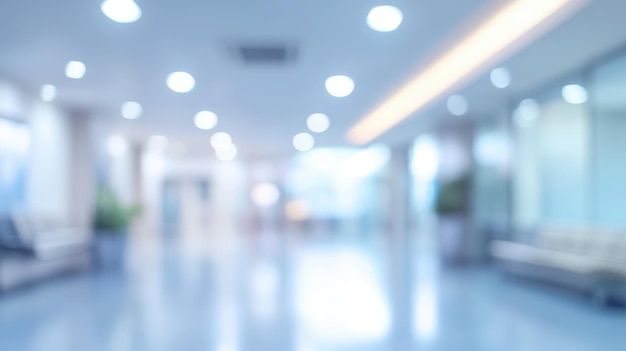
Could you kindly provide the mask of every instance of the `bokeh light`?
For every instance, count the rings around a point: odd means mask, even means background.
[[[379,6],[372,8],[368,14],[366,22],[371,29],[382,32],[388,32],[396,30],[399,27],[403,20],[403,15],[401,11],[397,8],[393,6],[386,5],[384,6]]]
[[[194,123],[197,128],[204,130],[211,130],[216,126],[218,122],[218,118],[216,114],[210,111],[201,111],[196,114],[194,118]]]
[[[128,101],[128,102],[123,103],[121,109],[121,113],[124,118],[132,120],[137,119],[141,116],[143,112],[143,108],[142,105],[136,102],[132,101]]]
[[[456,116],[463,116],[468,112],[469,106],[467,99],[461,95],[454,95],[449,97],[447,101],[447,107],[450,113]]]
[[[354,91],[355,85],[354,81],[350,77],[343,75],[338,75],[330,77],[326,80],[325,85],[327,92],[331,95],[335,97],[346,97],[350,95]]]
[[[251,195],[253,201],[259,206],[263,207],[267,207],[275,205],[278,201],[280,197],[280,192],[277,186],[272,183],[260,183],[255,186],[252,190]]]
[[[167,79],[167,84],[170,89],[175,92],[182,93],[187,93],[193,90],[195,86],[195,81],[194,77],[190,74],[186,72],[174,72],[169,75]]]
[[[562,90],[562,95],[565,101],[572,104],[581,104],[586,103],[588,99],[588,95],[587,91],[582,85],[575,84],[565,86]]]
[[[311,150],[314,147],[315,143],[313,136],[308,133],[300,133],[296,135],[295,135],[293,139],[293,145],[295,149],[302,152]]]
[[[324,132],[328,129],[330,125],[330,121],[327,115],[320,113],[316,113],[309,116],[307,120],[307,127],[313,132],[320,133]]]

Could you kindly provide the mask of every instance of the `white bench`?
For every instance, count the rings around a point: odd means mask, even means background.
[[[609,297],[626,298],[626,231],[577,226],[551,226],[539,230],[531,242],[527,243],[508,241],[494,241],[491,245],[491,253],[506,271],[514,273],[538,278],[572,286],[576,288],[588,290],[592,293],[595,302],[604,304]]]
[[[51,277],[72,272],[86,270],[91,266],[91,239],[90,234],[76,228],[66,228],[44,229],[45,225],[36,224],[34,220],[21,216],[14,216],[6,219],[2,228],[4,237],[13,235],[10,246],[3,249],[0,259],[0,291],[5,290]]]

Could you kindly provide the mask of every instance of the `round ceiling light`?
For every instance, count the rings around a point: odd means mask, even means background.
[[[139,6],[132,0],[105,0],[101,5],[101,11],[110,19],[116,22],[121,23],[131,23],[136,21],[141,18],[142,12]]]
[[[532,99],[526,99],[521,101],[518,107],[514,112],[513,117],[516,124],[521,127],[527,127],[531,125],[540,115],[541,111],[541,106],[536,100]]]
[[[403,15],[401,11],[397,8],[393,6],[386,5],[384,6],[378,6],[371,9],[367,17],[367,23],[370,28],[377,31],[384,32],[388,32],[396,30],[399,27],[403,20]]]
[[[293,145],[295,149],[302,152],[311,150],[314,146],[315,142],[313,136],[308,133],[300,133],[296,135],[295,135],[293,139]]]
[[[54,85],[46,84],[41,87],[40,94],[42,100],[48,102],[52,101],[56,98],[57,90],[57,89]]]
[[[167,84],[169,88],[175,92],[182,93],[187,93],[194,89],[195,85],[195,80],[193,76],[186,72],[174,72],[169,75],[167,79]]]
[[[588,95],[587,91],[582,85],[575,84],[565,86],[562,90],[562,95],[565,101],[572,104],[582,104],[588,101]]]
[[[132,101],[128,101],[123,103],[121,109],[121,113],[124,118],[132,120],[137,119],[142,115],[143,111],[142,105],[136,102]]]
[[[232,140],[231,136],[227,133],[223,132],[219,132],[214,134],[211,138],[211,144],[214,149],[219,151],[220,150],[225,150],[229,148],[232,144]]]
[[[72,61],[68,62],[65,69],[65,73],[68,78],[75,79],[79,79],[83,78],[86,72],[86,67],[84,63],[79,61]]]
[[[355,87],[355,83],[350,77],[343,75],[336,75],[338,76],[333,76],[326,79],[325,84],[326,89],[329,94],[335,97],[340,97],[338,98],[349,96],[353,91]]]
[[[320,113],[316,113],[311,115],[307,119],[307,127],[313,132],[320,133],[324,132],[328,129],[330,125],[330,121],[327,115]]]
[[[503,89],[508,87],[511,83],[511,75],[509,70],[503,67],[499,67],[492,70],[490,74],[490,78],[492,83],[496,88]]]
[[[237,149],[235,145],[231,144],[226,147],[227,148],[221,149],[217,149],[216,152],[216,156],[220,161],[227,162],[234,160],[237,154]]]
[[[217,115],[210,111],[201,111],[196,114],[194,118],[194,123],[197,128],[204,130],[208,130],[212,129],[217,125],[218,119]]]
[[[447,107],[450,113],[456,116],[461,116],[465,115],[468,111],[469,105],[467,100],[464,96],[460,95],[452,95],[447,101]]]

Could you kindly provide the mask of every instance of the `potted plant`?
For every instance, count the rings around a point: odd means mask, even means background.
[[[97,193],[93,218],[93,226],[96,242],[96,246],[97,262],[102,269],[122,267],[126,249],[127,235],[128,228],[132,219],[140,213],[140,208],[137,206],[126,206],[121,202],[113,191],[106,189],[102,189]]]
[[[468,172],[458,177],[441,183],[439,189],[436,199],[435,211],[438,216],[438,225],[439,247],[441,256],[445,263],[460,264],[467,263],[471,258],[471,221],[470,217],[471,201],[471,176]]]

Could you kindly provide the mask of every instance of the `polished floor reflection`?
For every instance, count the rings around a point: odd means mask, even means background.
[[[489,268],[442,269],[418,240],[391,240],[382,236],[346,236],[341,238],[318,235],[301,236],[284,234],[261,233],[239,237],[213,234],[163,240],[138,240],[129,254],[127,269],[124,273],[104,272],[75,276],[0,295],[0,350],[81,350],[151,350],[280,351],[391,350],[568,350],[622,350],[626,342],[626,310],[593,308],[584,296],[504,276]]]

